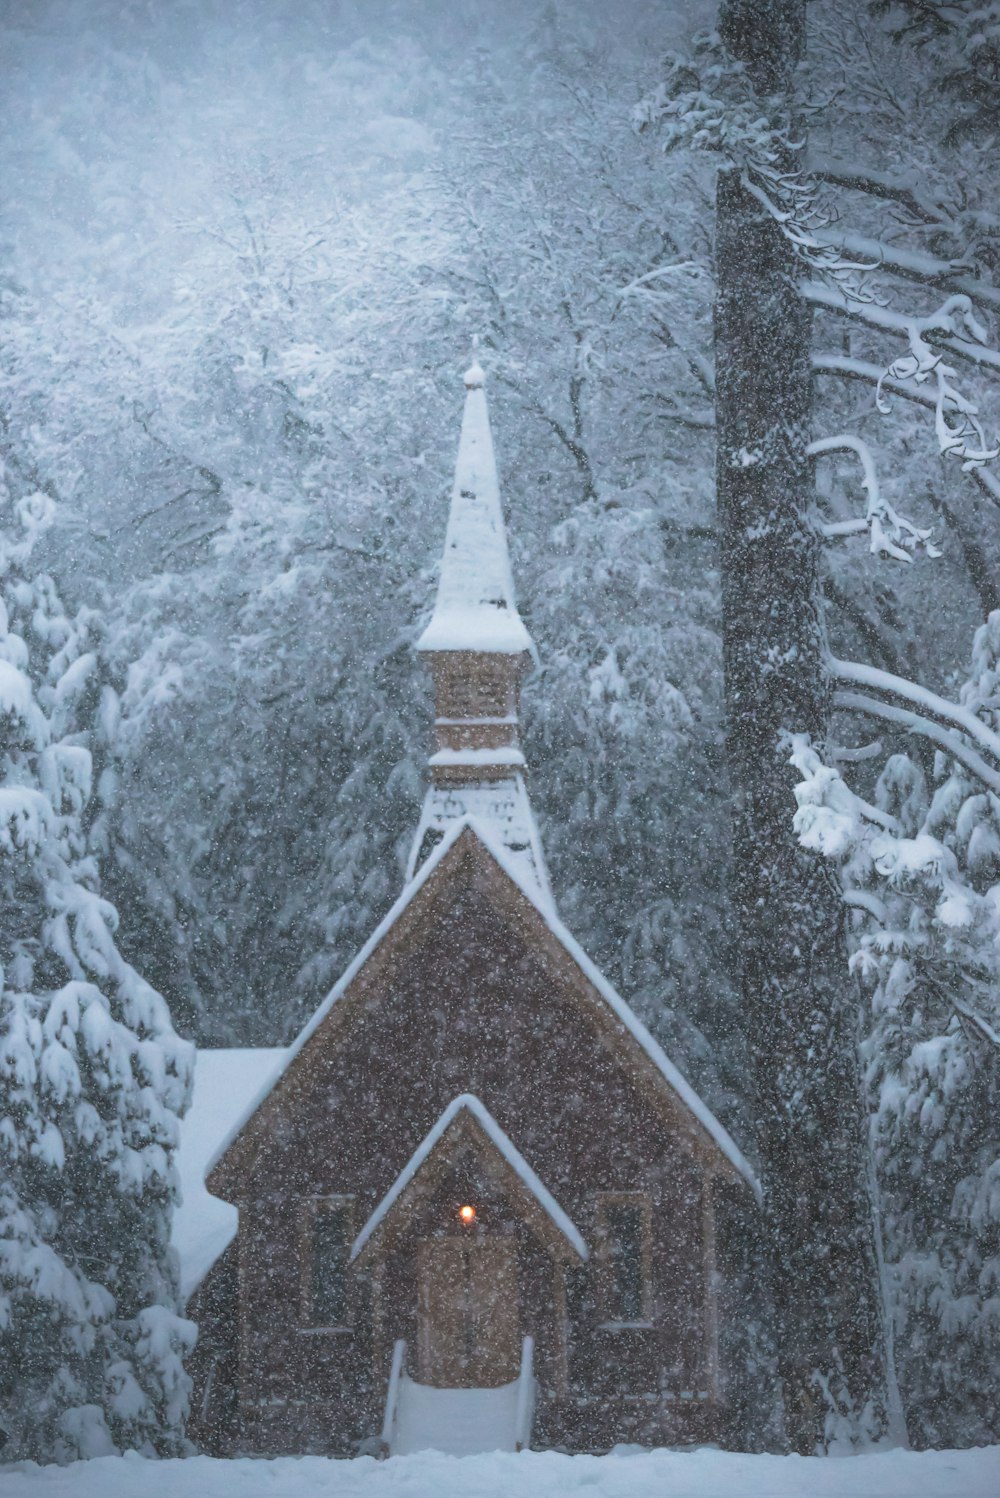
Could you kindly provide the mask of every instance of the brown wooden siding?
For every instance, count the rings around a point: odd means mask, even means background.
[[[617,1439],[680,1440],[711,1436],[718,1422],[712,1265],[706,1257],[708,1171],[678,1108],[678,1127],[614,1042],[491,894],[489,880],[472,878],[402,952],[344,1026],[331,1025],[331,1043],[314,1036],[308,1064],[284,1083],[262,1133],[243,1149],[239,1174],[239,1431],[233,1448],[348,1451],[378,1430],[393,1339],[416,1337],[416,1242],[429,1232],[447,1230],[444,1198],[394,1246],[386,1261],[355,1275],[351,1331],[308,1329],[303,1303],[302,1205],[317,1197],[351,1195],[359,1228],[451,1100],[464,1091],[479,1097],[582,1232],[595,1257],[589,1266],[563,1269],[517,1222],[502,1227],[517,1235],[524,1329],[536,1333],[543,1395],[539,1413],[541,1439],[597,1450]],[[597,1201],[600,1193],[638,1193],[650,1201],[651,1327],[604,1327],[597,1247]],[[487,1190],[471,1178],[466,1189]]]

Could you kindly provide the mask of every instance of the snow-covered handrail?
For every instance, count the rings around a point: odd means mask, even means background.
[[[515,1451],[521,1451],[529,1448],[533,1423],[536,1387],[533,1369],[534,1338],[526,1334],[523,1339],[518,1383],[515,1422]]]
[[[379,1451],[381,1457],[387,1457],[391,1452],[392,1441],[398,1408],[400,1387],[403,1375],[406,1349],[406,1339],[398,1339],[394,1345]]]

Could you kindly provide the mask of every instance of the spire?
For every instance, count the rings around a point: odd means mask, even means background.
[[[540,841],[523,777],[524,759],[519,740],[520,680],[536,658],[535,647],[517,610],[482,371],[476,359],[465,375],[465,405],[437,594],[432,616],[416,645],[432,672],[436,695],[435,749],[429,760],[430,783],[409,862],[410,878],[456,820],[472,819],[487,826],[547,903],[551,899]]]
[[[486,398],[484,373],[477,359],[464,375],[466,397],[449,516],[436,600],[431,619],[416,645],[419,652],[474,651],[511,655],[534,654],[534,646],[517,610]]]

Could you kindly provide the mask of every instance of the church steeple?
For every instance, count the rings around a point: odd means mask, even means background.
[[[416,645],[432,673],[435,689],[435,749],[429,760],[430,784],[410,860],[410,877],[453,821],[468,817],[485,824],[511,853],[517,854],[546,901],[550,898],[543,856],[523,777],[524,760],[519,737],[520,683],[537,658],[533,642],[517,610],[482,370],[477,360],[465,374],[465,404],[438,588],[432,616]]]
[[[479,653],[515,657],[534,654],[534,647],[516,607],[486,396],[484,373],[477,360],[464,374],[465,402],[446,537],[433,616],[415,647],[422,653]]]

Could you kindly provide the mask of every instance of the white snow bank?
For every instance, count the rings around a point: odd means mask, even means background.
[[[235,1207],[208,1193],[204,1180],[209,1163],[239,1118],[245,1117],[268,1092],[285,1059],[285,1049],[200,1049],[196,1056],[192,1103],[181,1124],[177,1163],[183,1201],[173,1217],[172,1242],[180,1256],[182,1293],[186,1300],[237,1233],[238,1213]]]
[[[317,1457],[227,1461],[205,1457],[157,1462],[134,1456],[96,1459],[61,1468],[22,1464],[0,1468],[3,1498],[187,1498],[193,1494],[210,1494],[212,1498],[381,1498],[507,1498],[514,1492],[537,1498],[745,1498],[995,1498],[1000,1489],[1000,1446],[970,1450],[912,1453],[900,1451],[835,1459],[742,1455],[706,1449],[692,1452],[655,1451],[606,1457],[568,1456],[555,1453],[494,1454],[456,1458],[429,1451],[379,1462],[370,1457],[340,1462]]]

